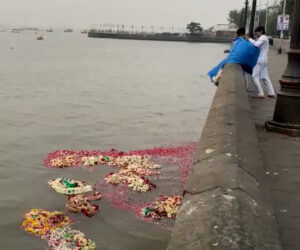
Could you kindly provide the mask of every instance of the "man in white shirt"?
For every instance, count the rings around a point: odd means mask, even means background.
[[[261,85],[260,80],[262,80],[266,86],[268,94],[268,97],[273,98],[275,98],[275,92],[269,76],[267,63],[268,65],[268,59],[269,41],[266,35],[265,34],[265,28],[262,26],[260,26],[255,29],[255,34],[256,40],[249,38],[249,42],[253,44],[255,46],[259,48],[260,52],[256,66],[254,67],[252,75],[253,81],[258,91],[258,95],[253,97],[256,98],[264,98],[265,96]]]

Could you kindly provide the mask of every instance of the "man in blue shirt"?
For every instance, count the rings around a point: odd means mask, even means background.
[[[232,48],[234,46],[237,40],[237,39],[241,37],[246,39],[246,30],[243,26],[242,28],[239,28],[236,33],[236,37],[233,42],[232,44]],[[244,74],[245,80],[246,88],[249,89],[249,85],[251,84],[249,84],[251,81],[251,76],[248,72],[244,70]],[[224,49],[224,53],[230,53],[231,50],[227,50],[229,49],[225,50]]]
[[[246,32],[245,28],[239,28],[236,33],[236,37],[233,42],[232,44],[232,48],[234,46],[237,39],[241,37],[245,38]],[[228,50],[224,50],[224,53],[230,53],[230,50],[226,49]]]

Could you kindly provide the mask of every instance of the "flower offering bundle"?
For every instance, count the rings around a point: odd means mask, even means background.
[[[38,209],[32,209],[24,215],[24,221],[22,222],[22,226],[24,227],[27,232],[40,236],[46,235],[55,229],[70,224],[71,222],[68,216],[65,215],[61,212],[56,211],[52,212],[46,210]]]
[[[85,234],[79,231],[80,230],[75,230],[69,227],[64,227],[62,228],[58,228],[52,231],[51,232],[47,237],[45,237],[48,242],[48,245],[54,249],[55,250],[92,250],[96,248],[96,245],[94,241],[90,239],[86,238]]]
[[[72,179],[58,178],[55,179],[48,182],[49,186],[57,192],[63,194],[71,195],[84,193],[92,191],[92,186],[88,185],[81,181],[77,181]]]
[[[155,184],[151,183],[149,180],[142,176],[140,176],[129,170],[120,170],[119,172],[115,173],[110,173],[104,178],[106,182],[107,183],[115,185],[121,184],[121,183],[125,184],[130,188],[135,191],[141,192],[145,192],[149,191],[154,188],[155,188]]]
[[[160,219],[164,217],[169,218],[175,218],[176,216],[177,211],[179,208],[182,202],[182,197],[180,196],[173,196],[169,197],[165,196],[160,196],[151,206],[143,208],[141,212],[142,215],[147,218],[158,219]]]

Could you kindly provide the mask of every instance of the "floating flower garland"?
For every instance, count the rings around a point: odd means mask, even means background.
[[[80,160],[83,166],[92,166],[106,164],[111,165],[110,162],[111,159],[107,156],[100,155],[96,156],[87,156],[81,157],[81,159]]]
[[[56,250],[91,250],[96,248],[95,242],[90,239],[86,238],[84,234],[78,230],[74,230],[67,226],[72,222],[69,217],[58,211],[51,212],[46,210],[38,209],[33,209],[26,213],[23,220],[22,225],[26,231],[35,235],[39,236],[43,239],[47,240],[49,246]]]
[[[121,168],[120,172],[112,173],[108,174],[105,178],[106,183],[117,185],[122,183],[127,185],[130,188],[135,191],[142,192],[146,192],[157,187],[152,183],[144,176],[156,175],[160,174],[156,170],[160,168],[160,165],[156,164],[147,156],[132,155],[130,156],[121,156],[114,159],[112,164]]]
[[[56,229],[69,224],[71,223],[69,217],[60,212],[56,211],[52,212],[46,210],[38,209],[33,209],[31,210],[25,214],[23,223],[22,224],[26,231],[33,234],[41,236],[48,234],[52,230]]]
[[[171,218],[175,218],[176,216],[177,211],[180,206],[182,202],[182,197],[180,196],[173,196],[169,197],[165,196],[160,196],[150,207],[146,207],[141,210],[141,213],[144,217],[149,218],[156,219],[160,219],[163,217]]]
[[[156,187],[155,184],[151,183],[149,180],[142,176],[140,176],[129,170],[120,170],[119,172],[115,173],[110,173],[104,178],[106,182],[106,183],[116,185],[123,183],[123,184],[127,184],[128,187],[135,191],[142,192],[146,192]]]
[[[78,230],[71,229],[70,227],[65,227],[61,228],[58,228],[52,231],[46,238],[47,242],[48,240],[48,245],[54,249],[55,250],[92,250],[96,248],[96,245],[94,241],[90,239],[86,238],[85,234],[81,232]]]
[[[111,173],[107,176],[105,178],[106,183],[117,185],[121,183],[126,183],[128,187],[135,191],[141,192],[145,192],[149,191],[156,186],[143,176],[157,175],[160,173],[156,170],[160,168],[160,165],[154,163],[149,156],[134,155],[126,156],[124,155],[116,157],[110,157],[102,155],[97,156],[84,156],[80,158],[80,161],[83,166],[93,166],[101,164],[105,164],[113,166],[117,166],[121,168],[120,172],[115,173]],[[88,187],[81,183],[70,179],[68,180],[59,178],[49,182],[49,185],[58,192],[68,194],[77,194],[90,191]],[[54,159],[52,159],[50,164],[52,164]],[[61,160],[61,156],[57,158]]]
[[[140,174],[147,175],[155,175],[159,174],[156,170],[160,168],[160,166],[154,163],[149,156],[135,155],[123,155],[123,153],[119,153],[115,156],[108,156],[100,154],[96,154],[91,156],[81,156],[82,152],[66,151],[57,151],[54,157],[50,159],[45,160],[45,164],[50,167],[57,167],[61,168],[65,167],[84,166],[108,165],[112,166],[116,166],[121,168],[130,169]]]
[[[118,151],[114,149],[108,151],[92,150],[59,150],[48,153],[43,162],[48,167],[56,167],[51,165],[52,159],[59,159],[67,155],[75,158],[76,162],[75,164],[70,164],[70,166],[84,166],[82,161],[88,159],[91,163],[85,165],[89,165],[92,167],[98,165],[108,165],[122,168],[123,164],[115,165],[118,163],[114,163],[117,158],[122,159],[126,159],[125,156],[140,156],[145,157],[165,165],[179,167],[180,173],[181,183],[174,187],[178,188],[178,194],[182,193],[184,185],[188,177],[189,169],[193,162],[193,158],[196,147],[196,143],[192,142],[181,146],[169,147],[168,148],[160,147],[142,150],[135,150],[127,152]],[[111,203],[115,207],[126,210],[129,210],[136,214],[138,218],[141,218],[141,209],[147,207],[152,208],[153,204],[145,201],[138,201],[132,198],[127,191],[127,185],[120,185],[112,190],[111,188],[103,186],[102,185],[103,197]],[[109,158],[109,162],[105,163],[100,163],[91,157],[99,157],[101,156],[106,156]],[[135,171],[138,175],[145,176],[149,176],[152,174]],[[151,170],[151,171],[159,173],[156,168]],[[126,181],[118,183],[126,184]],[[109,174],[113,175],[114,173]],[[82,158],[87,157],[89,158]]]
[[[102,165],[106,164],[109,165],[110,163],[110,158],[115,157],[119,157],[120,153],[114,150],[112,150],[108,152],[109,155],[104,154],[100,151],[87,151],[81,150],[83,151],[62,150],[58,150],[48,154],[48,157],[44,160],[44,164],[48,167],[61,168],[67,167],[84,166],[91,166]]]
[[[81,181],[76,181],[72,179],[58,178],[55,179],[48,182],[49,186],[54,189],[57,193],[71,195],[76,194],[80,194],[89,192],[93,190],[92,186],[88,185]]]
[[[188,170],[192,162],[192,157],[196,144],[192,143],[186,146],[170,148],[157,148],[146,150],[138,150],[125,153],[112,150],[107,152],[95,151],[81,151],[61,150],[49,153],[44,162],[47,167],[53,167],[57,168],[83,166],[109,165],[121,168],[120,172],[109,175],[121,174],[121,176],[116,175],[111,178],[111,183],[115,182],[116,184],[123,183],[134,190],[141,192],[145,192],[150,190],[155,187],[145,176],[158,175],[160,166],[153,162],[152,158],[163,162],[167,164],[180,166],[181,171],[182,183],[184,183],[188,174]],[[69,217],[65,220],[59,217],[64,216],[61,212],[53,212],[58,214],[53,220],[53,226],[49,227],[48,223],[43,223],[43,217],[49,216],[45,214],[35,223],[35,216],[25,219],[22,224],[26,231],[39,235],[48,240],[50,246],[57,250],[74,249],[82,249],[86,250],[91,249],[95,249],[95,244],[85,238],[80,231],[70,229],[65,229],[70,222]],[[159,219],[163,217],[174,218],[181,203],[181,197],[177,196],[171,197],[161,196],[157,201],[150,205],[147,203],[138,203],[127,196],[125,191],[120,197],[120,193],[115,191],[113,194],[103,194],[111,203],[120,208],[131,210],[141,217],[141,214],[147,218]],[[67,182],[62,183],[69,189],[79,188],[70,179],[65,179]],[[54,233],[61,239],[64,237],[68,238],[67,243],[59,242]],[[62,193],[74,196],[77,192],[66,192],[60,189]],[[78,203],[78,197],[71,202]],[[69,236],[70,231],[73,231],[73,236]],[[73,242],[75,238],[80,240]],[[49,242],[52,238],[52,243]],[[44,210],[41,211],[49,212]]]
[[[76,162],[76,156],[74,155],[63,155],[63,156],[56,158],[52,159],[51,162],[51,166],[54,167],[60,168],[67,167],[71,167],[75,166]]]
[[[114,165],[119,167],[122,168],[130,170],[139,174],[146,175],[153,175],[160,174],[157,172],[152,170],[156,170],[161,168],[160,165],[154,163],[149,156],[133,155],[129,155],[131,156],[123,156],[117,157],[114,161]]]
[[[71,150],[59,150],[48,153],[46,159],[42,162],[44,162],[45,166],[58,168],[66,167],[83,166],[84,157],[94,157],[105,156],[109,158],[110,160],[107,165],[112,165],[111,161],[116,158],[124,156],[131,156],[135,155],[151,157],[157,157],[162,158],[166,163],[173,164],[179,164],[181,171],[182,181],[183,185],[186,181],[188,174],[189,168],[193,162],[193,156],[196,147],[196,143],[192,142],[187,144],[183,146],[164,148],[157,148],[142,150],[135,150],[128,152],[123,152],[112,149],[109,151],[102,151],[94,150],[90,151],[86,150],[81,150],[77,151]],[[93,164],[93,158],[90,159],[92,165],[98,163],[96,160]]]
[[[70,212],[77,213],[82,213],[89,217],[91,217],[96,214],[99,209],[99,206],[90,204],[90,201],[98,200],[102,198],[102,195],[98,192],[97,192],[92,195],[79,195],[69,196],[67,200],[66,207]]]

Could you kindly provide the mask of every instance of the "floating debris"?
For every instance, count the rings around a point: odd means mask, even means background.
[[[160,165],[156,164],[147,156],[133,155],[129,156],[121,156],[114,159],[111,162],[112,165],[117,166],[121,168],[121,170],[115,173],[110,173],[104,177],[106,183],[115,185],[122,184],[126,184],[130,188],[135,191],[142,192],[147,192],[156,187],[156,185],[151,182],[145,176],[157,175],[160,173],[155,170],[160,169]]]
[[[212,149],[209,148],[204,151],[206,152],[204,153],[209,154],[215,151],[216,150]]]
[[[195,148],[195,143],[190,143],[185,146],[166,148],[157,148],[145,150],[137,150],[124,153],[113,149],[107,152],[97,151],[85,151],[59,150],[48,154],[43,163],[48,167],[58,168],[83,167],[88,167],[92,170],[94,166],[101,165],[105,165],[119,168],[118,172],[107,175],[105,179],[107,183],[117,184],[126,184],[113,190],[102,194],[111,204],[119,208],[131,210],[141,219],[141,210],[143,210],[143,218],[161,219],[162,217],[171,218],[175,218],[178,208],[181,204],[182,197],[178,196],[161,196],[153,203],[136,201],[128,196],[126,186],[138,192],[146,192],[156,187],[146,176],[158,176],[160,167],[159,163],[166,164],[179,167],[181,178],[180,188],[182,189],[188,175],[189,168],[193,161],[193,155]],[[39,236],[43,239],[47,240],[50,248],[57,250],[77,249],[88,250],[96,248],[95,242],[85,237],[83,233],[68,226],[71,222],[69,217],[58,211],[51,212],[46,210],[38,209],[33,209],[24,215],[25,218],[22,224],[26,231]],[[88,216],[93,216],[100,208],[96,205],[90,204],[91,201],[100,199],[103,196],[99,193],[88,195],[82,194],[93,190],[92,186],[72,179],[58,178],[47,182],[56,192],[68,195],[66,206],[69,211],[76,213],[81,212]],[[107,185],[103,187],[107,186],[107,190],[112,190]]]
[[[71,155],[65,154],[67,155],[63,155],[57,158],[52,159],[51,162],[51,166],[54,167],[60,168],[67,167],[71,167],[75,166],[76,162],[76,160],[75,155]]]
[[[149,156],[132,155],[130,156],[125,156],[117,157],[114,161],[113,165],[117,166],[121,168],[126,169],[129,171],[134,172],[140,175],[148,175],[146,176],[153,175],[157,175],[160,173],[154,170],[156,170],[161,168],[161,166],[157,164],[154,163]]]
[[[193,162],[193,155],[195,151],[196,145],[194,142],[183,146],[164,148],[157,148],[142,150],[135,150],[128,152],[124,152],[113,149],[109,151],[105,151],[91,150],[92,151],[84,150],[75,151],[71,150],[58,150],[47,154],[47,158],[43,160],[45,166],[58,168],[67,167],[83,166],[83,164],[86,160],[90,160],[93,164],[93,158],[89,159],[82,157],[99,157],[101,156],[108,157],[109,161],[106,165],[111,165],[110,161],[114,158],[117,158],[121,156],[130,156],[135,155],[153,157],[158,157],[163,159],[166,163],[179,164],[181,169],[182,177],[182,182],[185,183],[188,175],[189,168]],[[95,164],[99,162],[96,160]]]
[[[54,249],[55,250],[92,250],[96,248],[96,245],[94,241],[90,239],[86,238],[85,234],[78,230],[73,229],[69,227],[64,227],[62,228],[58,228],[54,230],[46,237],[44,238],[48,241],[48,245]]]
[[[95,215],[99,210],[99,206],[97,205],[93,205],[89,202],[91,201],[98,200],[102,198],[102,195],[98,192],[97,192],[92,195],[79,195],[69,196],[67,200],[66,207],[70,212],[76,213],[80,213],[80,212],[89,217],[91,217]]]
[[[119,183],[113,189],[108,185],[106,180],[102,183],[96,185],[101,185],[101,192],[104,198],[114,207],[132,211],[140,219],[142,218],[141,213],[141,209],[148,206],[151,207],[152,203],[147,198],[142,200],[137,200],[130,196],[134,194],[128,192],[129,189],[133,189],[137,186],[136,181],[141,182],[142,179],[144,184],[149,181],[155,188],[155,185],[148,180],[148,176],[158,177],[160,165],[173,166],[180,171],[179,174],[181,181],[176,188],[178,192],[177,194],[181,194],[189,173],[189,169],[193,162],[193,158],[196,147],[196,143],[192,142],[181,146],[163,148],[156,148],[141,150],[135,150],[127,152],[118,151],[114,149],[108,151],[90,150],[59,150],[48,153],[44,163],[46,167],[52,167],[56,168],[67,167],[86,167],[91,171],[98,166],[108,166],[121,168],[105,177],[112,175],[124,170],[131,172],[137,178],[133,178],[128,182],[123,180],[118,182],[117,175],[115,181]],[[145,189],[141,188],[141,190],[149,190],[149,186],[146,185]],[[173,191],[170,195],[177,195]],[[128,184],[133,186],[128,188]],[[112,177],[110,177],[113,183]]]
[[[40,236],[42,236],[48,234],[53,230],[67,225],[71,223],[69,217],[58,211],[51,212],[46,210],[38,209],[33,209],[31,210],[25,214],[24,218],[25,218],[23,222],[22,221],[22,226],[24,227],[27,232]]]
[[[126,169],[130,169],[140,174],[149,175],[155,175],[159,173],[155,170],[160,169],[160,165],[154,163],[149,156],[135,155],[122,155],[122,153],[117,154],[115,157],[111,156],[102,155],[102,154],[97,155],[97,154],[90,156],[83,156],[81,151],[77,152],[71,151],[57,151],[55,156],[51,159],[45,160],[47,166],[52,167],[58,167],[60,168],[65,167],[86,166],[107,165],[111,166],[115,166]]]
[[[160,219],[164,217],[169,218],[175,218],[176,216],[177,211],[180,206],[182,202],[182,197],[180,196],[173,196],[169,197],[165,196],[160,196],[151,206],[143,208],[141,211],[142,215],[147,218],[151,218],[156,220]]]
[[[26,231],[33,234],[38,236],[47,241],[49,246],[54,250],[91,250],[96,248],[95,242],[90,239],[86,238],[84,234],[80,231],[71,229],[68,225],[72,222],[69,217],[58,211],[51,212],[46,210],[38,209],[33,209],[26,213],[22,225]]]
[[[106,164],[111,165],[110,162],[110,158],[107,156],[100,155],[96,156],[87,156],[81,157],[81,162],[83,166],[90,166],[101,165]]]
[[[57,192],[63,194],[71,195],[84,193],[92,191],[92,186],[88,185],[81,181],[77,181],[72,179],[58,178],[48,182],[49,185]]]
[[[104,178],[106,182],[106,183],[116,185],[121,184],[125,184],[130,188],[135,191],[142,192],[146,192],[156,187],[156,185],[152,183],[146,178],[144,176],[140,176],[129,170],[120,170],[119,172],[115,173],[110,173]]]
[[[114,150],[109,151],[110,155],[111,156],[106,155],[99,151],[84,151],[60,150],[57,151],[52,152],[54,153],[49,153],[47,159],[44,160],[44,164],[48,167],[60,168],[69,167],[83,166],[88,167],[92,167],[98,165],[112,165],[111,162],[112,158],[116,158],[122,154]]]

